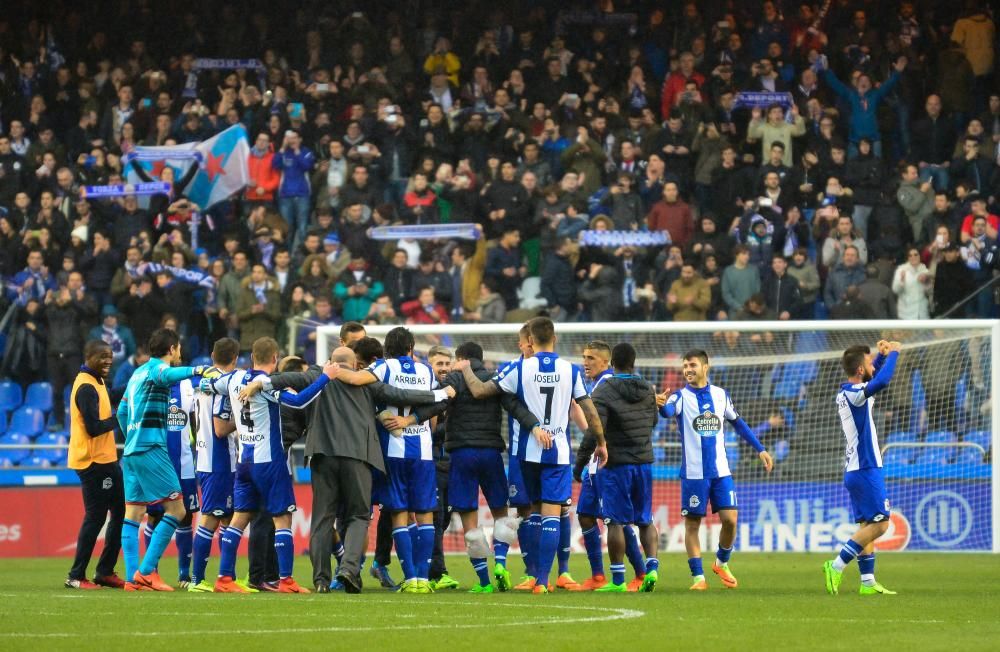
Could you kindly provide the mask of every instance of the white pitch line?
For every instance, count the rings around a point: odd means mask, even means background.
[[[577,623],[602,622],[640,618],[647,614],[641,610],[587,606],[545,605],[546,609],[570,611],[604,611],[604,613],[587,616],[571,616],[567,618],[541,618],[514,622],[506,621],[497,621],[486,623],[463,623],[411,624],[399,626],[323,627],[265,629],[252,631],[255,635],[268,634],[345,633],[351,632],[432,630],[441,629],[472,629],[497,626],[558,625]],[[18,632],[0,632],[0,638],[74,638],[79,636],[79,632],[54,632],[40,633]],[[90,636],[166,636],[176,634],[172,631],[100,631],[91,633]],[[444,606],[469,605],[482,606],[485,602],[424,601],[420,603]],[[210,635],[219,633],[217,629],[210,630],[185,630],[186,635]],[[399,601],[383,601],[368,601],[399,604]],[[522,606],[526,608],[538,608],[538,604]]]

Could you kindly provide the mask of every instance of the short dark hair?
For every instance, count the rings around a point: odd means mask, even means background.
[[[842,357],[842,365],[845,372],[848,376],[853,376],[859,367],[864,363],[864,359],[866,355],[870,354],[870,348],[865,345],[853,345],[845,350]]]
[[[783,151],[786,149],[785,145],[783,142],[779,141],[773,141],[770,146],[772,149],[776,147]]]
[[[385,338],[384,344],[385,356],[393,358],[408,355],[412,350],[415,344],[414,338],[411,332],[405,327],[396,327],[389,331]]]
[[[148,348],[149,352],[152,357],[160,358],[168,354],[171,348],[178,345],[180,341],[179,335],[173,329],[159,328],[152,333],[148,341]]]
[[[552,343],[555,337],[554,324],[550,318],[546,317],[537,317],[532,319],[528,322],[529,332],[532,339],[536,344],[544,345]]]
[[[96,340],[90,340],[86,342],[83,352],[84,360],[85,361],[91,357],[99,354],[111,348],[107,342],[98,339]]]
[[[475,342],[470,341],[462,343],[456,350],[455,353],[456,358],[468,360],[483,360],[483,351],[482,346]]]
[[[354,351],[357,359],[367,366],[376,360],[383,358],[383,349],[382,345],[377,339],[367,336],[353,342],[349,345]]]
[[[346,321],[341,327],[339,336],[342,341],[346,341],[348,336],[354,333],[364,331],[366,330],[362,323],[355,321]]]
[[[634,370],[636,355],[636,350],[632,345],[626,342],[618,343],[612,350],[611,359],[611,364],[614,369],[619,372],[630,372]]]
[[[612,350],[610,345],[606,342],[602,340],[590,340],[584,347],[584,351],[589,350],[600,352],[609,359],[612,357]]]
[[[704,350],[698,349],[691,349],[686,352],[683,357],[683,361],[694,359],[699,359],[702,363],[707,365],[709,363],[709,359],[708,354]]]
[[[216,341],[213,347],[211,355],[213,362],[217,365],[227,366],[234,363],[238,357],[239,353],[239,341],[228,337],[223,337]]]

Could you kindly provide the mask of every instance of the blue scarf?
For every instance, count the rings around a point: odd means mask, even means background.
[[[85,186],[81,188],[81,197],[85,199],[95,199],[128,196],[170,194],[172,189],[172,184],[168,182],[150,182],[148,183],[100,185],[94,186]]]
[[[433,224],[389,226],[372,228],[369,232],[369,237],[374,240],[425,239],[449,239],[453,238],[469,240],[476,240],[480,237],[475,223],[455,223],[453,224]]]
[[[588,230],[580,232],[580,242],[583,246],[612,247],[631,246],[635,247],[658,246],[671,244],[671,240],[668,233],[664,231],[605,231]]]

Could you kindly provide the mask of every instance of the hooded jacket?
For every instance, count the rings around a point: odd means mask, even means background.
[[[592,397],[603,425],[608,451],[608,467],[630,464],[651,464],[654,460],[652,444],[652,431],[657,422],[658,416],[654,390],[648,381],[637,375],[615,375],[601,383],[594,391]],[[589,461],[596,445],[596,440],[588,434],[578,449],[574,473],[578,476]]]

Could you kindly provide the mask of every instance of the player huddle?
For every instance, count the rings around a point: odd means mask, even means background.
[[[460,515],[468,555],[478,580],[471,593],[519,590],[540,594],[555,590],[613,592],[652,591],[658,580],[658,533],[652,521],[652,434],[658,418],[675,419],[682,446],[681,503],[692,590],[707,590],[698,534],[710,504],[722,525],[712,570],[727,589],[739,586],[729,565],[737,530],[737,496],[725,451],[725,423],[756,451],[767,472],[773,468],[772,458],[736,409],[727,391],[709,383],[709,357],[697,349],[683,355],[684,388],[661,395],[635,371],[636,350],[628,343],[589,342],[583,350],[582,368],[558,355],[554,322],[541,316],[526,323],[518,334],[521,356],[489,372],[478,343],[466,342],[434,368],[413,358],[414,337],[402,326],[389,332],[383,346],[367,336],[334,352],[331,362],[302,371],[301,359],[279,367],[277,342],[267,337],[253,343],[251,370],[235,369],[238,345],[226,337],[215,344],[212,368],[179,367],[180,345],[176,332],[157,330],[150,339],[151,360],[134,372],[117,414],[126,439],[123,461],[126,509],[122,538],[128,590],[174,590],[157,575],[157,562],[172,537],[177,535],[181,586],[191,591],[248,593],[258,590],[309,593],[293,579],[294,545],[290,525],[295,503],[290,462],[283,434],[283,409],[304,409],[328,391],[367,398],[366,419],[377,427],[381,457],[365,464],[364,500],[390,515],[392,541],[404,575],[399,591],[423,594],[458,584],[429,579],[439,497],[432,431],[441,420],[448,454],[447,508]],[[857,557],[864,594],[891,593],[874,580],[873,542],[886,531],[889,510],[871,407],[874,394],[889,383],[900,344],[881,341],[874,360],[866,347],[851,347],[842,356],[847,379],[836,399],[847,444],[846,484],[860,528],[835,559],[824,565],[827,590],[837,594],[845,565]],[[245,530],[258,512],[272,517],[279,582],[254,586],[236,578],[237,553]],[[592,575],[580,584],[568,573],[573,479],[581,482],[577,511]],[[333,528],[312,535],[330,538],[339,568],[331,587],[360,592],[359,565]],[[220,571],[213,583],[204,576],[215,532],[220,531]],[[508,550],[517,543],[526,569],[516,585],[507,564]],[[493,514],[492,542],[478,520],[480,490]],[[139,559],[138,527],[145,511],[151,527],[144,558]],[[610,574],[604,568],[599,521],[606,523]],[[191,514],[200,507],[194,477],[201,489],[201,517],[191,546]],[[571,421],[586,434],[574,456],[570,434]],[[503,411],[508,417],[508,441],[500,435]],[[331,590],[329,580],[315,580],[318,591]],[[197,459],[191,460],[189,438],[194,433]],[[635,576],[626,583],[626,558]]]

